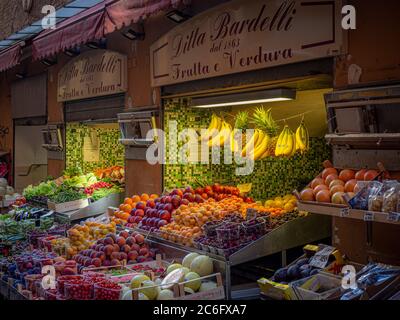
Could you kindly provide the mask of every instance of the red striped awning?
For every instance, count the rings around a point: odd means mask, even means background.
[[[95,40],[97,40],[114,31],[123,27],[137,22],[161,11],[176,7],[181,3],[185,3],[189,0],[104,0],[104,1],[58,24],[56,29],[45,31],[32,40],[32,54],[34,60],[39,60],[58,53],[70,48]]]
[[[95,6],[61,22],[55,29],[49,29],[43,32],[32,40],[32,53],[34,61],[56,54],[65,50],[65,49],[72,48],[78,45],[102,38],[104,34],[105,6],[110,1],[103,1]]]
[[[13,67],[19,64],[22,54],[22,48],[20,44],[17,44],[5,50],[0,52],[0,72],[4,71]]]
[[[111,33],[118,29],[144,19],[161,11],[178,7],[181,3],[190,2],[186,0],[122,0],[110,5],[106,9],[107,13],[105,23],[105,34]]]

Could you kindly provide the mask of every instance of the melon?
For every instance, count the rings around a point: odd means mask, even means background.
[[[179,269],[174,270],[165,276],[161,283],[161,289],[171,289],[174,285],[175,284],[182,282],[185,276],[184,270],[183,268],[179,268]]]
[[[140,293],[142,293],[150,300],[155,300],[158,295],[158,289],[154,282],[150,280],[146,280],[142,282],[140,289],[138,289],[139,294]]]
[[[122,300],[133,300],[132,293],[132,291],[130,290],[124,292],[123,290],[122,296]]]
[[[184,267],[190,268],[191,262],[192,262],[194,258],[198,257],[200,255],[197,253],[193,252],[188,254],[183,258],[182,265]]]
[[[192,260],[190,267],[191,271],[195,272],[201,276],[201,277],[209,275],[213,273],[213,263],[211,259],[207,256],[203,255],[200,255]]]
[[[166,271],[167,275],[168,274],[177,269],[182,268],[182,265],[178,263],[174,263],[174,264],[169,265]]]
[[[185,283],[184,286],[190,288],[194,291],[200,290],[199,289],[201,285],[200,275],[194,272],[190,272],[185,276],[184,281],[188,283]],[[188,281],[190,282],[187,282]]]
[[[192,291],[194,290],[188,287],[184,287],[185,296],[186,295],[193,294],[196,292]]]
[[[199,292],[202,292],[211,290],[217,288],[217,284],[215,282],[209,281],[207,281],[202,283],[199,289]]]
[[[138,300],[149,300],[149,299],[145,294],[141,293],[139,293],[138,296]]]
[[[172,300],[174,298],[174,294],[171,290],[167,289],[164,289],[160,291],[157,297],[157,300]]]
[[[132,289],[139,288],[145,280],[146,281],[151,279],[148,276],[141,274],[133,277],[130,284],[130,288]]]

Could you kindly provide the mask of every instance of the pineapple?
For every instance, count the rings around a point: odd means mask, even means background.
[[[256,127],[264,131],[270,136],[275,137],[278,133],[279,127],[275,121],[273,119],[271,113],[271,109],[265,110],[264,107],[259,107],[254,111],[253,116],[252,122],[254,123]]]
[[[241,111],[237,113],[235,120],[234,129],[242,130],[242,146],[238,145],[238,143],[234,141],[234,131],[232,131],[231,138],[231,150],[235,152],[237,152],[242,149],[242,148],[246,143],[246,132],[245,130],[249,128],[248,123],[249,125],[249,115],[247,111]]]
[[[245,111],[240,111],[242,112],[238,112],[235,119],[235,123],[234,127],[237,129],[246,130],[248,127],[249,114]]]

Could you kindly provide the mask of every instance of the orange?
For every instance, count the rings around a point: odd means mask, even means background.
[[[125,204],[124,207],[123,211],[127,213],[130,213],[132,209],[132,206],[128,204]]]
[[[124,204],[127,204],[132,205],[133,201],[132,198],[127,197],[127,198],[124,199]]]
[[[146,201],[150,199],[149,195],[145,193],[144,192],[141,196],[141,200],[144,201]]]
[[[132,202],[137,202],[141,201],[141,199],[139,195],[135,195],[133,196],[132,197]]]
[[[150,199],[155,199],[159,197],[157,194],[151,194],[150,197]]]
[[[124,203],[119,205],[119,210],[123,211],[123,209],[125,205]]]

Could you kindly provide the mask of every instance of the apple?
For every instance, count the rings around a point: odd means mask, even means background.
[[[121,231],[119,235],[119,236],[124,238],[125,239],[129,237],[129,233],[128,232],[124,230],[125,231]]]
[[[132,246],[132,244],[136,243],[136,239],[132,236],[129,236],[126,240],[126,244],[130,246]]]
[[[194,192],[193,188],[192,188],[189,186],[188,186],[184,189],[184,193],[189,193],[194,194]]]
[[[134,223],[138,224],[142,219],[142,217],[140,216],[135,216],[134,219],[133,223]]]
[[[147,257],[149,252],[149,250],[147,248],[143,247],[139,250],[139,255],[142,256],[143,256]]]
[[[143,235],[139,234],[138,234],[136,235],[135,236],[136,242],[137,244],[141,244],[144,243],[144,239]]]
[[[132,248],[128,245],[126,244],[121,247],[121,252],[123,252],[128,253],[131,249]]]
[[[156,204],[154,200],[150,199],[151,200],[147,200],[146,205],[147,207],[151,208],[155,208]]]
[[[114,259],[119,259],[120,253],[121,252],[113,252],[110,257],[111,257],[112,261]]]
[[[117,266],[121,264],[119,260],[117,259],[112,259],[110,263],[111,266]]]
[[[112,238],[115,243],[116,241],[116,235],[113,233],[109,233],[105,236],[111,238]]]
[[[91,260],[91,264],[95,266],[96,267],[100,267],[102,265],[102,261],[98,258],[95,258]]]
[[[105,255],[110,256],[114,250],[114,249],[113,245],[107,245],[104,247],[104,251]]]
[[[145,213],[143,209],[137,209],[135,213],[135,216],[141,216],[141,217],[145,216]]]
[[[196,194],[195,197],[195,202],[200,203],[204,202],[204,199],[200,196],[202,195]]]
[[[136,251],[137,253],[140,249],[140,247],[137,243],[133,243],[131,246],[131,251]]]
[[[158,222],[157,227],[158,228],[159,228],[168,224],[168,221],[164,219],[162,219]]]
[[[185,199],[183,199],[180,201],[180,205],[188,205],[190,203],[189,200]]]
[[[133,215],[135,215],[137,209],[135,208],[133,208],[130,213],[131,217]]]
[[[173,195],[175,196],[172,196],[171,200],[171,204],[172,204],[174,208],[178,208],[180,204],[181,200],[181,197],[177,195]]]
[[[119,259],[120,261],[127,260],[128,258],[127,253],[123,252],[120,252],[119,255]]]
[[[173,207],[172,203],[169,203],[164,206],[164,210],[169,211],[167,212],[172,212],[173,211]]]
[[[144,210],[146,206],[144,202],[138,202],[136,205],[136,209],[140,209]]]
[[[115,252],[119,252],[120,250],[120,248],[118,244],[115,244],[113,245],[114,249],[113,251]]]
[[[138,252],[135,250],[133,250],[129,252],[128,255],[127,254],[129,260],[136,260],[136,259],[138,256]]]
[[[109,237],[106,237],[104,240],[104,244],[106,245],[110,245],[114,244],[114,242],[113,238]]]
[[[160,216],[161,219],[164,220],[169,221],[171,219],[171,215],[168,211],[164,210]]]
[[[131,216],[129,217],[127,222],[130,223],[134,223],[135,221],[136,216]]]

